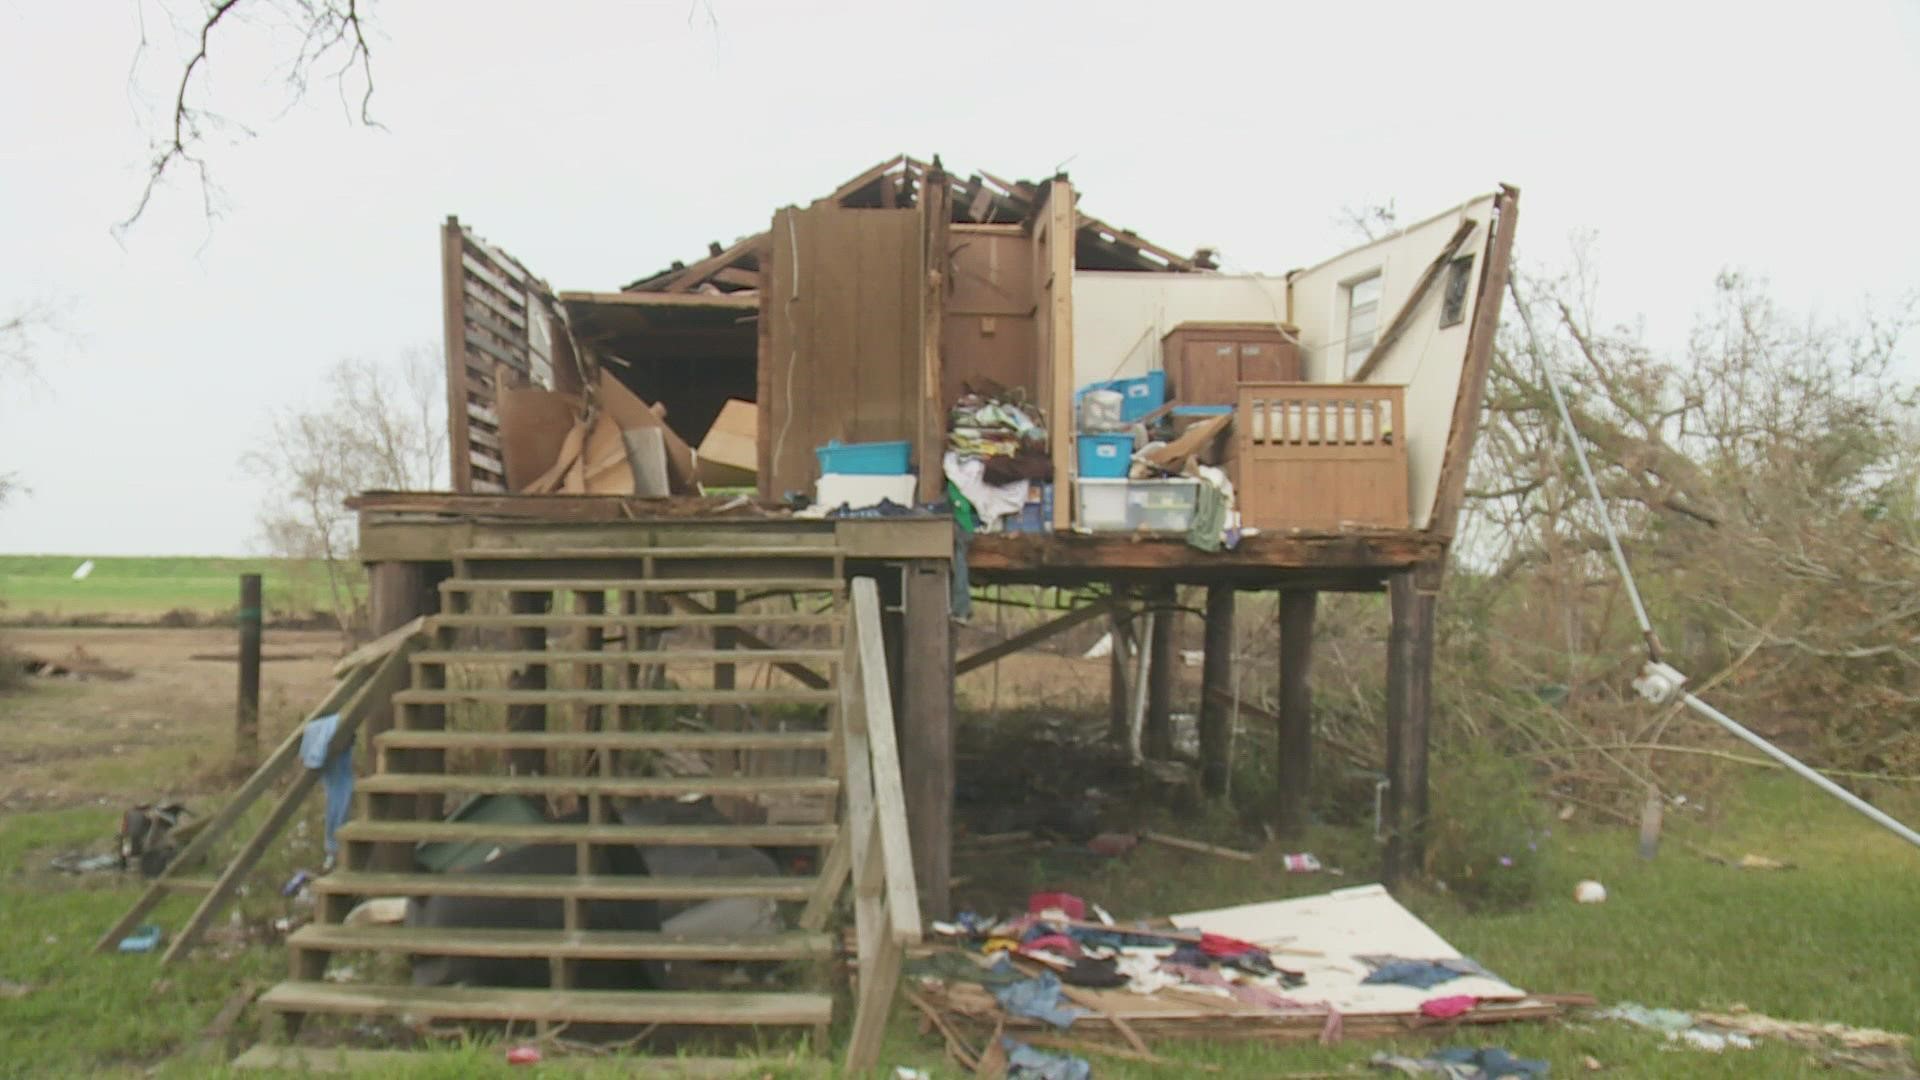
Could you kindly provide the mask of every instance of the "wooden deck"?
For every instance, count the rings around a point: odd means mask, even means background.
[[[953,526],[947,517],[811,520],[747,504],[721,514],[725,501],[711,498],[637,499],[614,496],[521,496],[436,493],[368,493],[353,502],[360,513],[361,557],[368,562],[447,562],[458,549],[494,548],[506,563],[517,552],[561,548],[577,551],[604,551],[610,560],[623,551],[669,544],[686,551],[719,550],[745,542],[838,549],[847,559],[885,562],[951,559]],[[1333,531],[1264,533],[1246,538],[1235,551],[1203,553],[1173,536],[1092,535],[1069,532],[975,535],[968,545],[968,568],[975,581],[1073,586],[1095,582],[1229,584],[1248,589],[1298,588],[1380,590],[1391,575],[1444,557],[1445,540],[1425,530],[1356,528]],[[734,575],[723,563],[698,564],[689,557],[689,587]]]

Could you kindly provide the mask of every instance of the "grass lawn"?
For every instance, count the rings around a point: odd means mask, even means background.
[[[0,614],[15,621],[37,614],[60,619],[84,616],[156,616],[176,609],[210,617],[237,607],[240,574],[262,573],[265,602],[271,612],[304,613],[328,607],[325,569],[317,562],[268,558],[98,557],[88,578],[75,582],[71,574],[87,557],[83,555],[0,555]]]
[[[1732,854],[1759,853],[1795,864],[1786,871],[1743,871],[1709,863],[1670,843],[1653,863],[1638,860],[1628,830],[1561,827],[1549,842],[1546,895],[1524,912],[1475,915],[1447,896],[1415,890],[1405,901],[1459,947],[1518,985],[1541,991],[1589,991],[1605,1002],[1628,1000],[1681,1009],[1722,1009],[1738,1004],[1785,1019],[1835,1021],[1920,1035],[1920,938],[1911,928],[1920,908],[1920,854],[1794,780],[1767,775],[1745,778],[1713,819],[1670,821],[1669,832]],[[57,879],[44,870],[46,855],[91,842],[97,849],[113,828],[114,809],[94,807],[0,817],[0,980],[27,986],[24,997],[0,997],[0,1076],[218,1075],[225,1051],[197,1037],[241,980],[280,978],[285,955],[270,945],[205,950],[162,977],[152,956],[91,955],[91,941],[133,898],[138,886],[105,876]],[[1045,855],[997,861],[992,872],[1020,887],[1067,887],[1104,904],[1122,918],[1313,892],[1367,880],[1359,866],[1343,878],[1285,874],[1264,862],[1248,865],[1145,846],[1123,860],[1094,863]],[[1585,1075],[1589,1055],[1611,1076],[1734,1077],[1830,1075],[1808,1051],[1774,1043],[1718,1056],[1668,1047],[1659,1036],[1576,1016],[1560,1022],[1465,1030],[1457,1044],[1494,1044],[1551,1061],[1554,1076]],[[1184,1064],[1168,1068],[1096,1059],[1098,1077],[1196,1076],[1192,1063],[1218,1066],[1220,1075],[1273,1077],[1306,1072],[1364,1072],[1365,1059],[1381,1049],[1421,1052],[1433,1039],[1327,1047],[1160,1043],[1155,1051]],[[430,1054],[399,1076],[527,1076],[504,1065],[497,1048],[478,1044]],[[883,1060],[953,1077],[934,1040],[919,1037],[905,1013],[898,1016]],[[277,854],[244,906],[255,917],[279,910],[267,879],[309,856],[310,835]],[[1612,895],[1603,906],[1574,905],[1570,887],[1584,876],[1603,880]],[[1325,833],[1313,839],[1322,851],[1359,850],[1353,835]],[[1920,811],[1920,797],[1906,792],[1882,804],[1910,820]],[[176,926],[185,913],[183,902],[161,911],[158,921]],[[779,1066],[754,1064],[743,1075],[783,1075]],[[240,1033],[251,1040],[259,1022],[249,1016]]]

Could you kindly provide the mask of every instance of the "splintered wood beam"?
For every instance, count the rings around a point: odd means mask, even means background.
[[[1464,496],[1468,470],[1480,418],[1504,293],[1507,289],[1512,247],[1517,226],[1519,190],[1505,185],[1495,198],[1493,224],[1485,249],[1485,262],[1474,306],[1466,358],[1463,366],[1433,508],[1429,518],[1430,532],[1444,541],[1452,539]]]
[[[757,298],[735,294],[723,294],[719,295],[684,292],[620,292],[608,293],[586,292],[563,292],[558,299],[564,304],[589,304],[641,308],[652,307],[675,308],[731,308],[746,311],[757,311],[759,304]]]
[[[836,203],[841,202],[865,189],[894,168],[902,165],[907,161],[906,156],[902,154],[886,160],[865,171],[846,182],[836,189],[829,198]]]
[[[1113,610],[1115,605],[1109,598],[1089,603],[1047,622],[983,649],[958,661],[955,666],[956,676],[987,666],[1007,656],[1031,647]]]
[[[662,291],[669,294],[686,293],[709,280],[719,271],[729,267],[751,254],[769,239],[767,232],[761,232],[738,241],[733,245],[689,266],[679,273]]]
[[[830,681],[813,669],[801,664],[788,662],[778,662],[774,666],[794,677],[810,688],[824,690],[831,686]],[[682,593],[667,593],[664,598],[671,604],[694,615],[715,615],[715,610]],[[735,627],[731,629],[733,643],[745,649],[768,651],[777,649],[774,645],[744,629]]]
[[[1459,249],[1479,225],[1473,218],[1465,218],[1445,246],[1424,270],[1408,297],[1376,341],[1367,358],[1351,378],[1352,382],[1364,382],[1379,366],[1394,344],[1404,335],[1417,311]]]

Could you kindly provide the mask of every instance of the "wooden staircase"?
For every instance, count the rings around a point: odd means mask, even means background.
[[[870,1068],[897,980],[901,950],[920,936],[875,582],[847,579],[835,548],[790,548],[483,549],[460,552],[405,688],[392,694],[394,726],[370,735],[375,772],[358,783],[356,817],[341,829],[342,868],[315,881],[316,920],[288,938],[292,976],[259,999],[295,1032],[310,1013],[504,1024],[539,1038],[601,1024],[620,1031],[803,1028],[823,1050],[833,1018],[835,941],[826,924],[852,879],[860,984],[847,1064]],[[670,932],[651,919],[668,906],[756,900],[780,915],[750,933]],[[329,960],[346,953],[474,965],[455,985],[416,985],[393,959],[364,966],[390,974],[382,983],[327,981]],[[347,914],[364,898],[410,896],[408,925],[347,925]],[[756,964],[746,988],[690,988],[674,973],[711,965]],[[492,905],[489,919],[417,919],[434,903]],[[733,874],[643,871],[702,859],[731,863]],[[539,858],[546,864],[525,873],[518,860]]]

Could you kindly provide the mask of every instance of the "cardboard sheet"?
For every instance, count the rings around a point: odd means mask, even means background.
[[[499,436],[508,489],[520,493],[555,465],[568,436],[584,406],[578,397],[539,388],[512,388],[499,391],[496,404],[499,420]]]
[[[1426,1000],[1469,994],[1484,1001],[1516,1001],[1526,997],[1525,992],[1497,978],[1462,976],[1427,989],[1393,985],[1366,985],[1362,981],[1371,970],[1358,956],[1390,955],[1407,959],[1460,959],[1461,953],[1395,900],[1378,884],[1343,889],[1322,895],[1174,915],[1170,919],[1176,927],[1226,935],[1268,948],[1276,965],[1306,973],[1306,986],[1288,993],[1303,1000],[1327,1001],[1344,1015],[1414,1014]]]
[[[735,399],[727,401],[699,445],[697,471],[701,484],[718,487],[749,487],[756,484],[758,463],[758,407],[752,402]]]
[[[662,428],[666,445],[670,483],[675,494],[698,492],[694,451],[668,427],[660,415],[634,394],[609,371],[601,368],[597,403],[602,417],[611,419],[615,427],[610,442],[604,436],[597,445],[590,433],[588,443],[605,451],[598,458],[589,453],[585,479],[588,491],[595,493],[594,476],[597,467],[610,456],[619,458],[622,468],[626,468],[624,446],[619,436],[620,431],[642,427]],[[627,492],[631,492],[631,478],[629,474]]]

